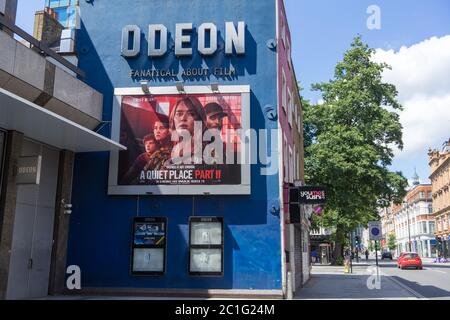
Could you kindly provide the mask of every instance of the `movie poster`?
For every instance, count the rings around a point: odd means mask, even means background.
[[[118,175],[117,179],[118,185],[125,186],[173,185],[178,186],[203,185],[208,186],[219,185],[238,185],[242,183],[240,159],[241,149],[241,144],[239,132],[242,128],[242,94],[175,94],[171,95],[121,96],[120,143],[128,149],[119,153]]]
[[[135,222],[134,227],[134,245],[165,245],[165,238],[166,234],[165,229],[165,222]]]

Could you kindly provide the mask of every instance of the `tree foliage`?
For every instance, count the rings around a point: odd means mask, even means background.
[[[327,187],[327,207],[322,217],[323,226],[336,226],[336,241],[343,243],[347,233],[360,225],[366,225],[371,220],[378,220],[378,208],[385,206],[391,201],[399,203],[406,193],[407,181],[400,172],[391,172],[388,167],[392,163],[394,146],[403,149],[402,136],[402,128],[397,111],[403,110],[396,98],[397,94],[396,86],[382,82],[382,71],[390,67],[383,63],[379,64],[371,60],[374,50],[362,42],[359,36],[354,39],[350,49],[344,55],[343,60],[336,65],[334,78],[328,82],[313,85],[313,89],[321,92],[324,102],[319,105],[313,105],[304,100],[305,124],[305,170],[307,183],[313,185],[323,185]],[[341,250],[337,244],[336,251]]]
[[[395,234],[391,233],[390,235],[389,233],[388,240],[388,246],[389,250],[395,250],[397,246],[396,239],[396,238]]]

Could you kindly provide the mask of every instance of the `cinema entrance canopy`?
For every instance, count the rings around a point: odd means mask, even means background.
[[[21,132],[25,135],[43,143],[62,149],[78,152],[111,151],[127,150],[120,144],[61,116],[20,97],[6,90],[0,88],[0,128]]]

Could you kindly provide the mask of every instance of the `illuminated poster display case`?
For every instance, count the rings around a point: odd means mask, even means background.
[[[215,93],[207,86],[184,86],[184,93],[179,92],[176,87],[150,87],[151,94],[143,94],[142,88],[116,88],[113,104],[112,139],[127,147],[128,150],[111,152],[108,186],[108,195],[202,195],[217,194],[222,195],[251,194],[251,185],[250,164],[246,160],[250,149],[245,144],[245,134],[250,128],[250,86],[218,86],[219,93]],[[213,114],[221,118],[221,125],[212,128],[207,115]],[[184,111],[197,121],[188,124],[178,120]],[[183,135],[187,135],[193,142],[186,151]]]
[[[223,232],[223,218],[219,217],[191,217],[189,225],[190,226],[189,239],[189,274],[195,276],[223,276],[224,237]]]
[[[155,276],[164,275],[166,267],[166,245],[167,223],[167,219],[159,217],[136,217],[133,222],[133,241],[132,246],[131,269],[132,275],[151,275]]]

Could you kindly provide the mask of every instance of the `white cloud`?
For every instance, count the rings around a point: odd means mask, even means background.
[[[438,148],[450,135],[450,35],[441,38],[433,37],[410,47],[402,47],[399,51],[378,49],[373,60],[380,62],[385,62],[393,68],[383,74],[384,81],[394,84],[399,92],[399,100],[405,109],[400,113],[400,119],[404,128],[403,135],[404,148],[402,152],[397,152],[396,156],[400,159],[405,159],[413,157],[423,157],[429,147]]]

